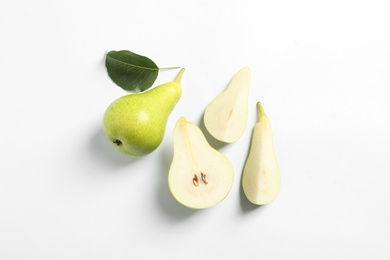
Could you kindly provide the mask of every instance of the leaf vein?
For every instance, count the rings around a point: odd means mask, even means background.
[[[153,68],[141,66],[133,64],[132,64],[125,62],[122,61],[109,56],[107,56],[107,58],[111,59],[124,65],[132,67],[142,69],[155,71],[160,69],[158,68]]]

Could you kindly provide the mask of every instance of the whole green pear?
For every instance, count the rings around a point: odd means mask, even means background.
[[[106,110],[103,117],[103,127],[104,133],[108,140],[123,154],[134,156],[142,156],[153,152],[162,142],[164,136],[168,118],[181,96],[181,79],[185,69],[183,67],[178,74],[175,80],[153,88],[145,92],[126,95],[114,101]]]

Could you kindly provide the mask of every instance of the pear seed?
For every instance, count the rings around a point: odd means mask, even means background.
[[[201,178],[204,184],[208,184],[209,181],[207,176],[205,176],[207,175],[201,172]]]
[[[196,186],[196,188],[199,184],[198,178],[196,174],[194,174],[193,181],[194,186]]]

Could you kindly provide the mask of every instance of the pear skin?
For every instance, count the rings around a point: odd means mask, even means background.
[[[265,205],[273,201],[278,195],[280,188],[280,171],[275,152],[273,138],[273,134],[269,120],[262,107],[260,102],[258,102],[257,107],[259,118],[254,127],[249,154],[243,170],[242,183],[243,191],[250,202],[257,205]]]
[[[232,143],[238,140],[244,132],[247,124],[248,112],[248,100],[251,77],[251,72],[249,67],[244,67],[235,74],[225,90],[212,101],[210,103],[207,107],[204,114],[204,124],[209,133],[216,139],[226,143]]]
[[[103,116],[103,129],[106,137],[122,154],[133,156],[142,156],[153,152],[162,142],[164,136],[168,118],[181,96],[182,91],[180,82],[185,69],[183,68],[178,74],[175,80],[161,85],[142,93],[131,94],[121,97],[110,104]]]
[[[170,190],[176,200],[185,206],[195,209],[201,209],[213,207],[222,201],[228,194],[231,190],[234,178],[234,170],[229,160],[221,153],[210,146],[199,127],[193,123],[189,122],[183,117],[177,120],[173,133],[174,153],[168,176],[168,182]]]

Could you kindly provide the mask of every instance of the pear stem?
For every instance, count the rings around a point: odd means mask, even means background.
[[[267,116],[262,106],[260,100],[258,103],[257,101],[257,105],[258,115],[259,119],[257,120],[260,120],[262,116],[263,117],[267,117]]]
[[[185,70],[185,68],[182,68],[179,72],[174,81],[175,82],[178,84],[180,84],[181,80],[182,77]]]

